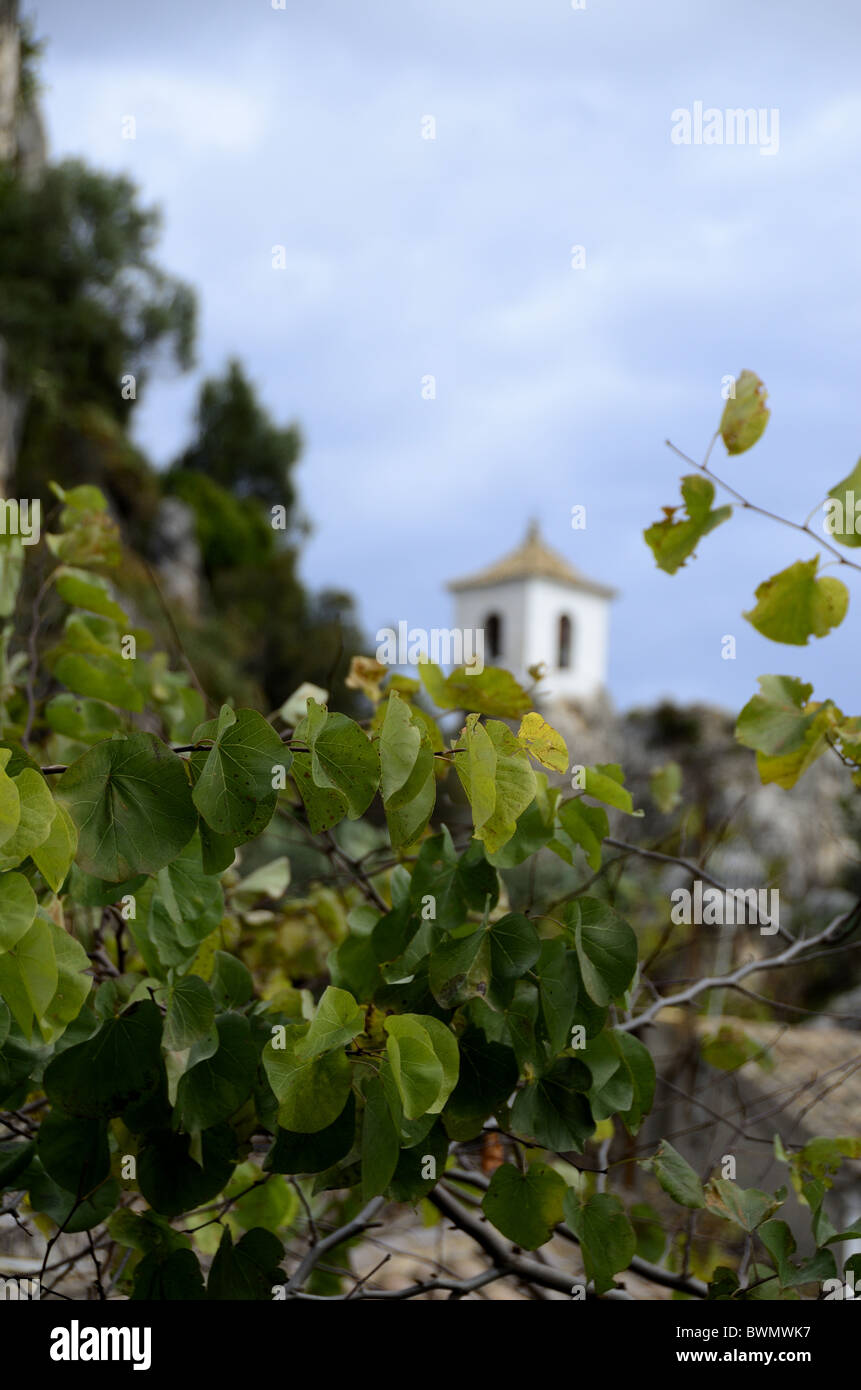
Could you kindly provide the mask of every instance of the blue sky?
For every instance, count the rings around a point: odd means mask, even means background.
[[[161,262],[197,287],[202,308],[196,372],[153,380],[137,412],[137,437],[161,464],[187,441],[198,379],[239,355],[277,419],[300,421],[308,443],[297,479],[314,531],[302,564],[307,583],[351,589],[368,632],[401,619],[425,628],[451,621],[445,582],[495,559],[521,539],[528,517],[537,515],[548,540],[588,574],[620,589],[612,620],[610,690],[622,707],[668,695],[739,707],[764,671],[797,673],[855,713],[861,575],[849,573],[850,611],[842,629],[805,649],[773,645],[741,619],[760,580],[813,551],[812,543],[748,513],[706,539],[698,558],[672,579],[657,570],[640,534],[678,495],[680,469],[664,438],[700,457],[722,411],[721,378],[748,366],[766,380],[774,416],[755,450],[730,461],[719,446],[712,464],[753,500],[801,520],[861,454],[858,330],[861,92],[857,75],[861,12],[854,0],[587,0],[583,11],[564,0],[294,0],[278,11],[267,0],[24,0],[49,42],[42,69],[50,151],[130,174],[165,214]],[[771,157],[750,146],[673,144],[671,113],[699,101],[707,107],[779,109],[779,152]],[[587,505],[587,529],[571,530],[571,506]],[[737,636],[737,660],[721,660],[721,637]],[[286,247],[286,270],[272,270],[272,246]],[[571,269],[571,246],[585,246],[586,268]],[[137,139],[121,139],[124,116],[136,117]],[[436,400],[421,398],[424,375],[436,377]],[[422,139],[423,116],[436,120],[436,139]]]

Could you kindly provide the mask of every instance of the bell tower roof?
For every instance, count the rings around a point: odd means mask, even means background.
[[[561,555],[546,544],[541,534],[538,520],[531,519],[523,542],[496,562],[463,578],[452,581],[447,587],[454,593],[491,586],[507,582],[537,578],[549,579],[562,585],[609,599],[616,596],[615,590],[583,575]]]

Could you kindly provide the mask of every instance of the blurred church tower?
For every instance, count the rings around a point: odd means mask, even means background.
[[[579,573],[565,558],[547,546],[533,520],[521,545],[488,567],[447,585],[455,597],[455,628],[484,630],[484,664],[504,666],[527,685],[532,685],[529,668],[544,663],[545,671],[538,697],[543,706],[572,706],[584,711],[606,704],[610,604],[616,591]]]

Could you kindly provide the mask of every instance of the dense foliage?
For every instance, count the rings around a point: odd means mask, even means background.
[[[787,1199],[714,1175],[706,1185],[668,1141],[603,1168],[614,1135],[636,1136],[654,1101],[655,1062],[640,1035],[668,1002],[649,993],[634,930],[600,893],[582,889],[528,911],[508,908],[508,875],[546,851],[599,871],[611,813],[637,814],[619,766],[577,767],[563,741],[508,672],[446,675],[427,661],[412,680],[365,659],[353,667],[371,713],[360,724],[300,690],[269,720],[252,708],[212,708],[120,606],[109,576],[121,557],[117,531],[96,488],[58,488],[58,526],[36,549],[66,616],[57,642],[16,644],[11,625],[27,549],[14,534],[0,541],[0,611],[4,616],[0,815],[0,1176],[4,1205],[45,1232],[45,1266],[57,1235],[85,1234],[101,1257],[100,1284],[139,1299],[266,1299],[300,1294],[373,1296],[331,1270],[391,1202],[446,1216],[475,1238],[490,1263],[475,1283],[429,1281],[461,1294],[503,1275],[578,1295],[586,1283],[528,1256],[560,1232],[579,1246],[589,1294],[605,1295],[625,1269],[697,1298],[807,1297],[837,1271],[835,1253],[861,1230],[835,1231],[825,1210],[835,1168],[861,1153],[861,1139],[846,1136],[776,1149],[811,1220],[813,1252],[799,1262],[791,1229],[778,1213]],[[859,781],[860,727],[791,676],[769,676],[739,717],[738,738],[756,751],[762,777],[788,786],[832,744]],[[271,971],[261,950],[288,892],[289,864],[272,850],[279,820],[299,827],[333,869],[332,881],[301,902],[305,930],[326,941],[324,973]],[[774,639],[799,644],[833,626],[847,610],[843,584],[817,575],[815,561],[802,561],[761,585],[749,621]],[[627,1199],[623,1176],[634,1163],[662,1201],[716,1217],[756,1250],[754,1268],[713,1255],[701,1279],[662,1238],[660,1212]],[[660,566],[673,573],[730,508],[714,509],[708,462],[681,482],[686,516],[671,507],[646,536]],[[720,427],[730,455],[751,447],[767,421],[761,382],[744,373]],[[857,926],[856,910],[816,934],[774,948],[793,957],[837,947]],[[459,1157],[490,1138],[499,1151],[484,1173],[464,1170]],[[366,821],[374,854],[356,855],[349,835]],[[688,1005],[711,987],[703,980],[677,998]],[[474,1191],[489,1225],[476,1221]]]

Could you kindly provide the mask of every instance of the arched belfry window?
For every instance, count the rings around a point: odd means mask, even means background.
[[[573,663],[573,637],[572,622],[568,615],[562,615],[559,620],[558,631],[558,658],[557,663],[558,669],[570,669]]]
[[[496,613],[491,613],[486,618],[484,623],[485,633],[485,639],[489,656],[492,661],[502,657],[503,643],[503,622],[501,616]]]

